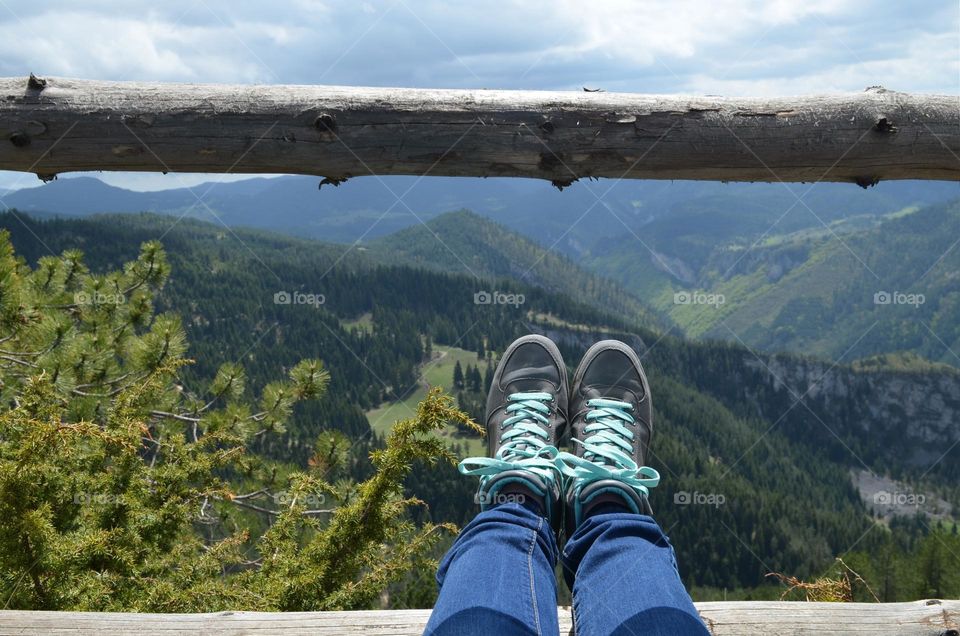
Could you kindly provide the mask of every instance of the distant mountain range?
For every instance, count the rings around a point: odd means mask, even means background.
[[[960,184],[941,182],[887,182],[866,190],[847,184],[728,184],[708,182],[601,181],[579,183],[561,193],[545,182],[516,179],[366,177],[319,189],[317,178],[289,176],[210,184],[153,192],[132,192],[88,177],[68,178],[5,195],[4,204],[43,217],[146,211],[196,218],[219,224],[267,229],[306,238],[361,245],[388,261],[484,277],[517,279],[588,302],[652,328],[701,337],[738,340],[758,349],[780,349],[846,360],[902,350],[960,367],[960,290],[955,272],[960,268],[960,247],[950,248],[960,235],[960,212],[956,206],[938,205],[960,196]],[[874,302],[874,293],[922,293],[923,305]]]
[[[885,214],[913,205],[924,205],[960,196],[957,184],[913,181],[882,183],[865,191],[851,184],[762,184],[649,181],[584,181],[560,192],[543,181],[501,178],[480,179],[391,177],[366,177],[353,179],[337,187],[325,186],[318,190],[318,179],[298,175],[217,183],[152,192],[135,192],[111,186],[91,177],[65,178],[5,196],[4,205],[26,211],[71,216],[120,212],[148,212],[191,217],[229,225],[269,229],[305,237],[344,243],[370,240],[454,210],[469,209],[517,231],[540,244],[574,256],[597,251],[610,238],[632,236],[678,237],[688,230],[725,239],[766,230],[778,218],[777,232],[792,231],[851,216]],[[802,205],[797,203],[797,194],[804,194]]]
[[[466,207],[481,212],[493,212],[511,203],[517,206],[530,205],[542,193],[551,194],[552,186],[527,181],[500,179],[494,188],[490,181],[439,178],[418,180],[404,177],[365,178],[353,180],[338,187],[325,186],[319,191],[317,179],[295,176],[274,178],[257,178],[235,182],[201,184],[192,188],[179,188],[154,192],[135,192],[111,186],[90,177],[66,178],[41,186],[19,191],[5,198],[6,206],[34,213],[52,213],[64,216],[85,216],[96,213],[147,212],[190,217],[228,225],[267,229],[310,238],[347,243],[373,239],[434,217],[441,213]]]

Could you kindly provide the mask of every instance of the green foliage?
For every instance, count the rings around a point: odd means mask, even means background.
[[[850,554],[845,559],[863,578],[881,602],[887,602],[925,598],[960,598],[960,540],[954,524],[951,529],[938,524],[932,526],[920,517],[909,522],[893,524],[891,528],[878,527],[865,549]],[[854,600],[871,600],[861,595]]]
[[[0,599],[6,608],[114,611],[169,611],[346,609],[368,607],[386,587],[414,566],[429,567],[427,554],[443,532],[455,530],[450,524],[414,523],[406,511],[422,502],[403,493],[403,482],[416,462],[453,462],[453,456],[432,433],[451,423],[472,425],[441,391],[430,392],[414,416],[396,424],[384,447],[372,454],[373,472],[366,481],[337,480],[352,451],[346,437],[333,430],[317,438],[310,467],[278,476],[275,466],[248,452],[254,439],[282,432],[298,403],[322,396],[331,376],[318,360],[304,360],[291,367],[285,380],[268,383],[257,396],[247,389],[245,370],[237,363],[222,364],[205,391],[193,393],[183,379],[187,341],[179,319],[173,314],[153,315],[153,296],[166,282],[170,267],[158,242],[144,242],[137,259],[106,275],[90,274],[77,251],[40,259],[35,270],[16,257],[6,232],[0,236],[0,396],[8,407],[0,416]],[[238,494],[240,484],[251,492]]]
[[[455,531],[454,526],[428,524],[420,528],[403,518],[406,508],[422,503],[417,499],[403,496],[403,481],[415,461],[454,463],[455,458],[440,439],[429,435],[453,421],[468,425],[469,421],[439,389],[434,389],[420,405],[415,417],[398,422],[391,431],[384,449],[374,452],[371,458],[376,470],[370,479],[359,485],[350,501],[334,511],[328,527],[320,528],[315,520],[305,515],[299,496],[322,490],[333,490],[308,475],[297,478],[290,505],[263,538],[261,553],[265,555],[261,572],[266,577],[264,593],[274,595],[273,607],[284,611],[337,609],[369,606],[386,586],[406,573],[412,563],[431,569],[421,558],[437,540],[441,530]],[[302,546],[294,538],[305,533],[313,536]]]

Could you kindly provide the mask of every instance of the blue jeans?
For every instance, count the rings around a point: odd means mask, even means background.
[[[559,556],[550,523],[534,509],[510,502],[480,513],[463,530],[441,563],[436,577],[441,589],[425,633],[432,636],[451,636],[516,634],[555,635],[559,633],[554,568]],[[674,552],[665,534],[650,516],[603,510],[585,519],[566,545],[562,559],[565,577],[573,592],[574,621],[577,635],[665,635],[708,634],[677,572]]]

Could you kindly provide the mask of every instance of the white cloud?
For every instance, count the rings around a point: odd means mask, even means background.
[[[874,0],[607,0],[586,8],[580,0],[501,1],[481,8],[474,2],[442,0],[370,0],[360,3],[295,0],[285,4],[236,3],[225,0],[169,0],[165,3],[92,0],[81,5],[60,0],[42,3],[6,0],[15,16],[0,14],[6,37],[0,41],[0,72],[6,74],[45,73],[95,78],[233,82],[330,83],[360,85],[409,85],[572,89],[592,78],[619,89],[659,92],[687,91],[713,83],[750,92],[750,73],[756,73],[757,89],[793,92],[814,78],[863,62],[862,73],[877,72],[869,63],[881,51],[891,52],[890,68],[923,68],[923,61],[947,59],[946,77],[959,57],[957,4],[948,0],[928,3],[922,12],[897,3]],[[937,80],[928,69],[915,79],[925,87]],[[824,57],[823,50],[835,50],[833,57]]]
[[[0,40],[0,67],[8,74],[24,74],[31,71],[43,74],[92,78],[173,81],[210,81],[253,82],[267,80],[267,73],[239,43],[231,43],[232,35],[228,26],[206,26],[178,23],[151,15],[139,18],[84,11],[52,11],[19,17],[16,24],[6,24],[8,36]],[[268,40],[272,32],[263,28],[262,35]]]
[[[687,77],[687,92],[763,96],[860,91],[869,86],[880,85],[892,90],[927,93],[960,94],[960,40],[957,33],[911,33],[898,40],[895,46],[881,46],[865,49],[843,41],[846,35],[826,28],[818,36],[802,44],[794,42],[766,49],[766,53],[777,60],[773,65],[768,60],[758,59],[738,70],[736,75],[723,77],[716,73],[697,72]]]
[[[837,1],[786,0],[745,2],[741,0],[685,0],[670,2],[647,0],[616,0],[604,3],[592,11],[584,11],[582,3],[577,0],[562,0],[558,5],[569,21],[582,26],[584,36],[579,45],[578,50],[601,50],[610,55],[642,64],[655,64],[657,58],[690,58],[712,47],[738,42],[746,54],[751,44],[767,27],[793,24],[808,16],[837,14],[844,11],[846,3]]]

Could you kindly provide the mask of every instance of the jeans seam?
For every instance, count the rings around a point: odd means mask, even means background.
[[[573,629],[574,636],[580,636],[580,628],[581,622],[580,617],[582,613],[581,605],[578,600],[579,595],[575,595],[572,601]]]
[[[542,636],[542,629],[540,624],[540,620],[537,602],[534,576],[533,569],[532,557],[538,534],[542,527],[544,519],[541,517],[539,520],[537,529],[533,531],[530,544],[527,555],[528,575],[530,583],[530,589],[533,612],[537,635]]]

